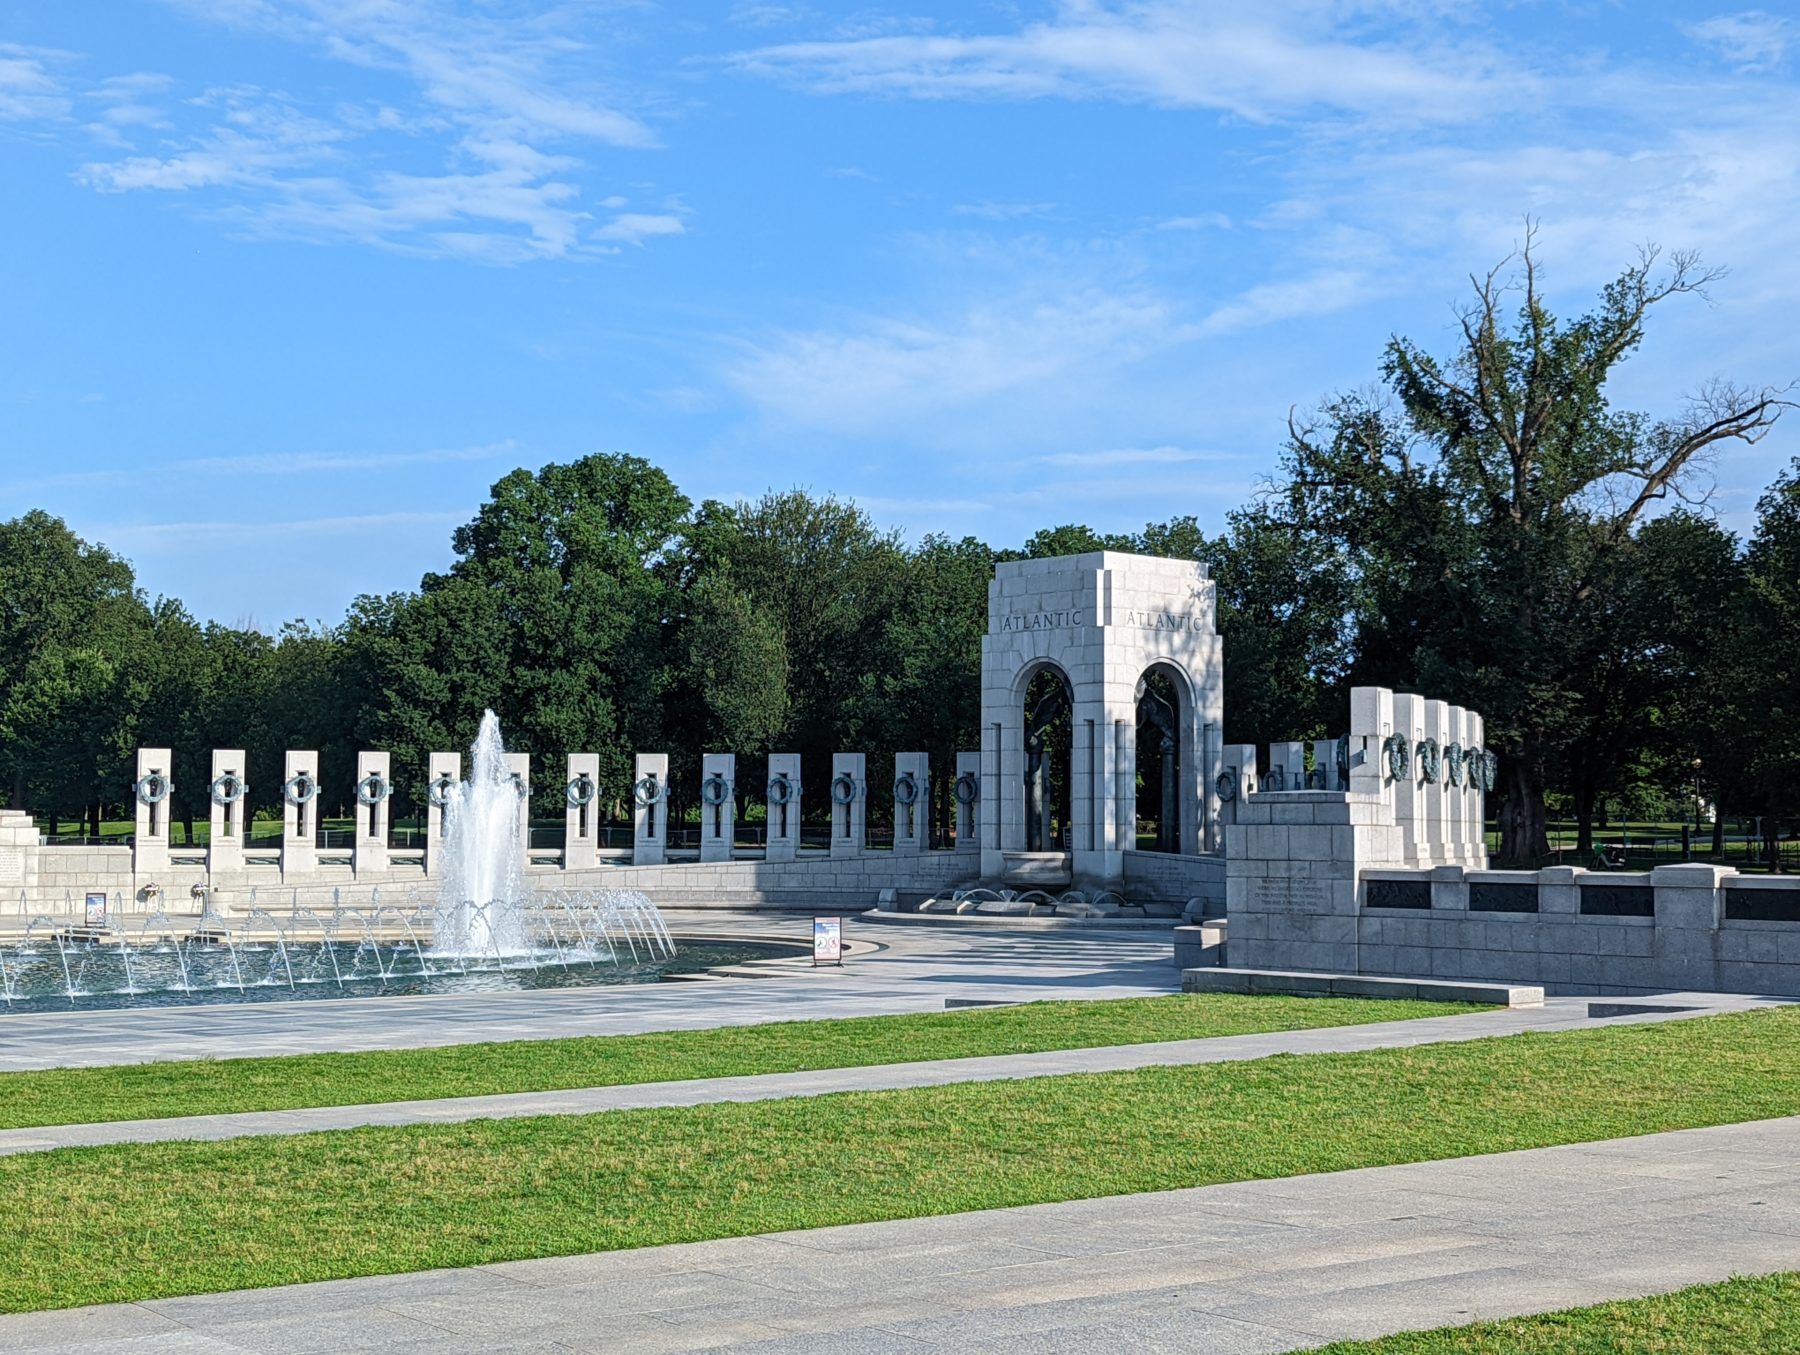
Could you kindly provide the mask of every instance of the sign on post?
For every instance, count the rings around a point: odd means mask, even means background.
[[[90,928],[104,928],[107,924],[107,908],[108,896],[104,891],[85,893],[85,925]]]
[[[813,920],[813,963],[815,967],[824,964],[842,965],[842,917],[826,917],[816,916]]]

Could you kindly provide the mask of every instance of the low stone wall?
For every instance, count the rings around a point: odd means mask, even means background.
[[[1225,862],[1222,856],[1181,855],[1131,850],[1123,853],[1123,886],[1120,891],[1132,904],[1165,904],[1180,908],[1193,898],[1205,899],[1216,913],[1223,914],[1225,902]]]
[[[1231,910],[1227,960],[1234,966],[1543,984],[1549,991],[1622,994],[1688,989],[1800,996],[1800,879],[1743,875],[1723,867],[1689,864],[1661,867],[1647,874],[1592,872],[1562,866],[1538,871],[1374,870],[1360,871],[1352,908],[1331,907],[1321,895],[1296,894],[1292,906],[1281,907],[1270,890],[1257,892],[1257,906]]]
[[[759,909],[870,908],[883,890],[894,889],[902,902],[913,903],[973,879],[977,864],[971,853],[870,851],[853,857],[805,850],[792,863],[745,859],[716,863],[679,862],[639,867],[622,857],[589,869],[565,870],[552,866],[528,866],[526,876],[537,887],[641,889],[664,908]],[[252,864],[226,878],[209,882],[204,850],[175,847],[169,868],[157,876],[165,907],[184,906],[193,885],[215,883],[225,907],[240,911],[252,905],[273,909],[367,902],[377,888],[382,901],[403,905],[409,892],[436,894],[437,882],[417,862],[391,861],[383,871],[355,873],[349,865],[320,864],[292,884],[284,883],[277,864]],[[47,847],[34,850],[34,883],[15,891],[0,891],[0,917],[20,912],[58,914],[80,908],[86,891],[106,891],[115,909],[127,915],[151,910],[136,892],[145,881],[133,879],[131,849],[123,847]]]

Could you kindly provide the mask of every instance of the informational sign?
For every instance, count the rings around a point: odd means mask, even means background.
[[[817,917],[813,918],[813,964],[817,966],[823,964],[842,965],[842,917]]]
[[[102,891],[85,893],[85,923],[91,928],[107,926],[107,894]]]

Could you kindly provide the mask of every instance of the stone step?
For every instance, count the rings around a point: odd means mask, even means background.
[[[1540,1007],[1546,998],[1542,986],[1415,978],[1218,967],[1202,967],[1183,970],[1183,991],[1191,993],[1208,992],[1429,1000],[1488,1004],[1506,1007]]]

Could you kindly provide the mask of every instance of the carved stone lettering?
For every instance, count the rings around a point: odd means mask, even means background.
[[[1278,877],[1252,880],[1250,890],[1254,906],[1265,909],[1283,909],[1308,910],[1324,908],[1328,904],[1329,896],[1325,883],[1316,880]]]
[[[1000,633],[1009,633],[1080,627],[1086,624],[1085,612],[1074,609],[1011,614],[1001,618]]]
[[[24,853],[22,849],[14,847],[0,847],[0,885],[22,885],[24,881]]]

